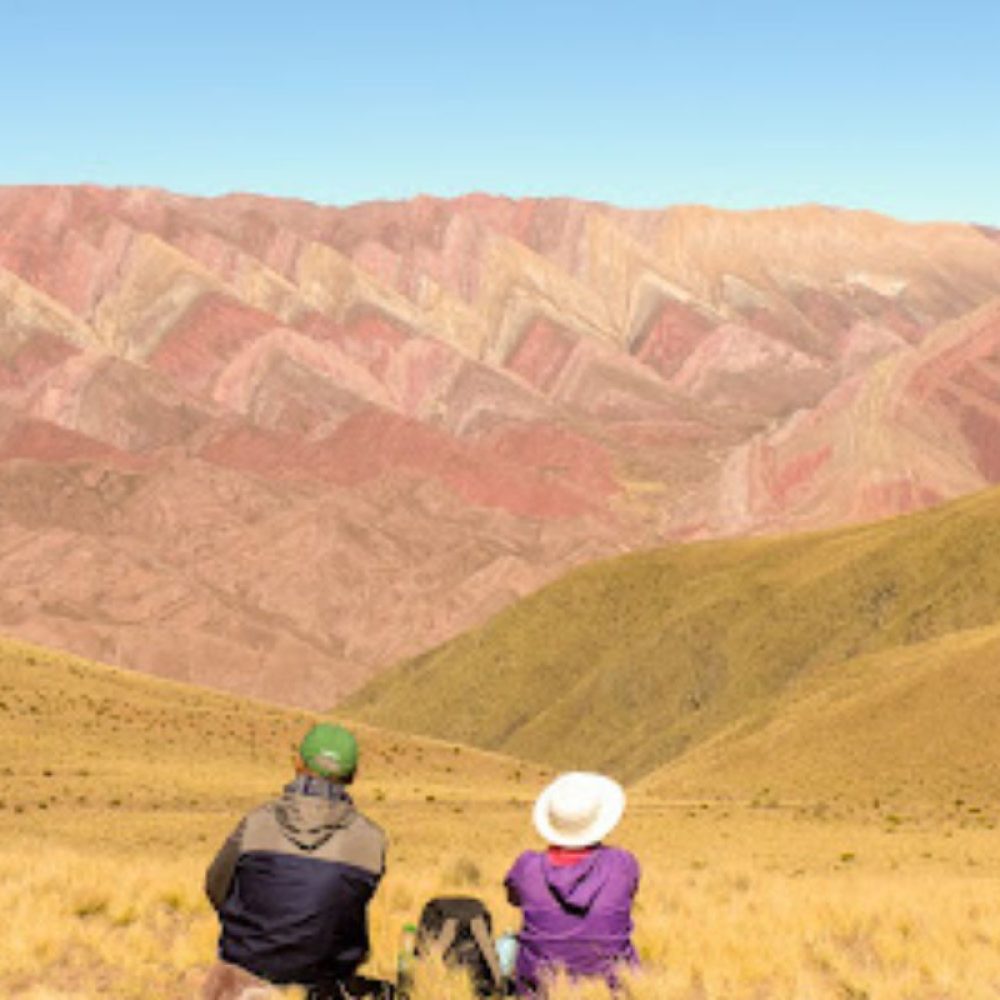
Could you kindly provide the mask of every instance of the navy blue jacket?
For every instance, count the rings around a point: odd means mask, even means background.
[[[322,779],[301,776],[286,788],[282,797],[249,813],[222,847],[206,874],[206,891],[221,920],[220,958],[277,984],[327,985],[351,974],[368,954],[367,906],[385,869],[385,836],[379,828],[361,815],[340,786]]]

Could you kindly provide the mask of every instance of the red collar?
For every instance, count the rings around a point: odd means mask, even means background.
[[[547,850],[547,858],[555,867],[565,867],[575,864],[593,854],[597,849],[598,844],[582,848],[568,848],[556,846],[549,846]]]

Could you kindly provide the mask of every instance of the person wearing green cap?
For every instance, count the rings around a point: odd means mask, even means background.
[[[310,728],[295,751],[295,778],[286,786],[281,797],[247,814],[226,841],[207,870],[205,890],[220,919],[219,962],[211,969],[203,987],[204,1000],[236,1000],[257,995],[270,984],[292,984],[307,987],[310,1000],[392,995],[388,986],[357,976],[356,971],[368,954],[367,907],[385,870],[386,841],[382,830],[356,810],[347,790],[358,769],[358,744],[353,734],[340,725],[321,723]]]

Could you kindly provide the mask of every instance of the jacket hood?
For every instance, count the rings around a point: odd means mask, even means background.
[[[593,853],[570,865],[559,866],[554,864],[547,857],[543,859],[543,868],[545,880],[550,890],[565,908],[582,914],[588,912],[594,901],[607,881],[608,872],[603,850],[599,847]]]
[[[337,798],[328,798],[305,794],[295,790],[286,790],[274,807],[276,820],[284,835],[301,849],[313,852],[327,842],[338,828],[345,826],[354,812],[354,805],[346,794]]]

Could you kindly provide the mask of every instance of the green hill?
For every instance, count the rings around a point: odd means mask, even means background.
[[[788,802],[864,803],[888,811],[917,802],[943,804],[972,820],[988,809],[991,816],[1000,797],[1000,726],[996,725],[1000,701],[1000,624],[953,633],[925,643],[892,649],[803,673],[763,712],[750,714],[643,779],[635,791],[656,797],[754,800],[761,804]]]
[[[792,682],[813,670],[836,667],[862,655],[923,643],[959,630],[1000,622],[1000,491],[992,490],[921,514],[827,533],[673,546],[584,567],[505,611],[484,626],[391,670],[347,701],[344,710],[371,723],[500,750],[559,766],[600,767],[627,779],[641,777],[739,721],[768,711]]]

